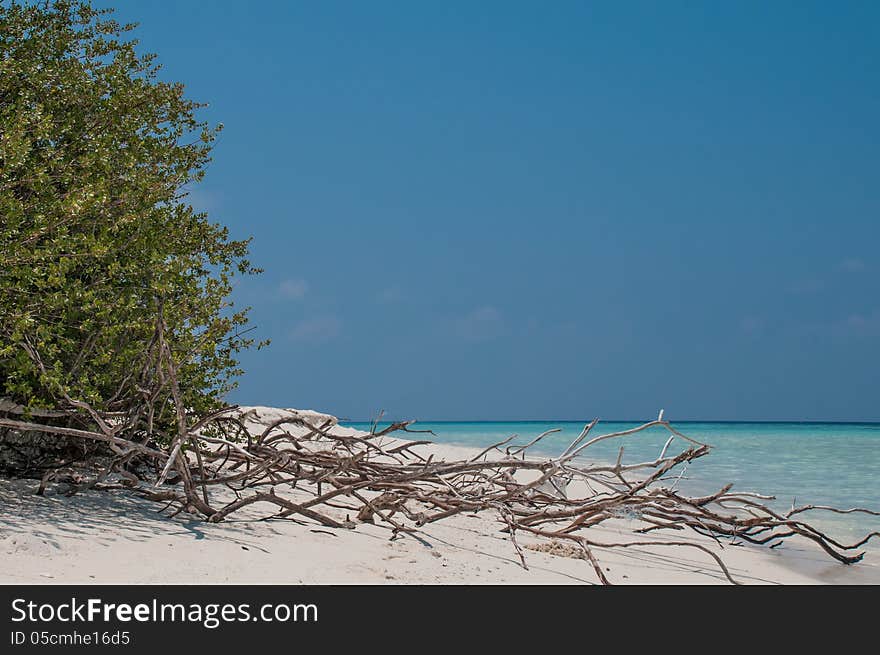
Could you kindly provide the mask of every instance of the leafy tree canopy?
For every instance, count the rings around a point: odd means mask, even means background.
[[[185,97],[183,85],[160,80],[155,56],[138,54],[130,34],[135,26],[116,23],[110,10],[97,10],[84,0],[57,0],[38,3],[0,2],[0,393],[32,407],[62,405],[65,395],[106,411],[125,409],[142,394],[147,354],[156,329],[160,305],[167,328],[165,336],[176,361],[183,402],[196,412],[212,407],[233,385],[239,370],[236,354],[253,342],[242,336],[248,311],[234,309],[229,298],[233,276],[258,272],[247,260],[248,241],[231,240],[225,227],[212,223],[186,201],[186,190],[202,179],[219,126],[211,126],[196,117],[201,105]]]

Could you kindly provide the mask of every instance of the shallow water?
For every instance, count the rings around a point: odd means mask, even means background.
[[[759,492],[776,496],[775,507],[788,509],[796,498],[796,504],[830,505],[841,508],[858,506],[880,511],[880,424],[832,423],[770,423],[678,422],[673,426],[685,435],[712,446],[710,454],[691,463],[678,487],[685,491],[707,494],[732,481],[735,490]],[[437,436],[425,436],[439,442],[483,448],[514,434],[520,435],[513,443],[524,444],[545,430],[562,427],[562,432],[547,436],[535,449],[535,454],[558,456],[582,430],[584,423],[531,421],[527,422],[438,422],[418,423],[415,428],[432,430]],[[588,459],[614,462],[620,447],[624,446],[624,464],[655,460],[669,435],[662,427],[655,427],[641,433],[596,444],[583,453]],[[856,540],[871,531],[880,531],[880,517],[859,514],[841,515],[824,512],[806,514],[813,522],[845,540]],[[639,425],[635,422],[600,422],[590,436],[624,430]],[[685,442],[677,439],[669,452],[684,450]],[[369,424],[351,423],[353,427],[369,430]],[[880,549],[880,540],[873,540],[871,550]]]

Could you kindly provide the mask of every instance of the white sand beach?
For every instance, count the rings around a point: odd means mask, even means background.
[[[169,519],[158,512],[163,506],[123,491],[87,491],[68,498],[51,486],[44,496],[35,495],[38,480],[0,480],[0,583],[17,584],[87,583],[318,584],[597,584],[597,577],[590,563],[581,558],[530,550],[537,542],[521,534],[528,570],[524,569],[507,534],[493,515],[458,515],[390,540],[390,528],[360,522],[354,529],[333,529],[304,520],[259,520],[272,511],[256,504],[218,524],[183,515]],[[693,533],[677,533],[675,538],[705,545],[722,557],[736,581],[747,584],[880,584],[880,563],[870,558],[849,567],[832,560],[812,544],[789,541],[777,549],[717,544],[710,538]],[[595,551],[610,582],[622,584],[727,584],[716,563],[702,551],[682,546],[638,547]],[[634,540],[635,521],[619,520],[589,530],[594,537],[611,541]],[[420,451],[440,459],[475,455],[475,450],[433,443]],[[334,516],[343,521],[347,513],[339,508]]]

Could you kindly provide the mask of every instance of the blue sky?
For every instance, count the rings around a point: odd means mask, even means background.
[[[142,47],[159,53],[167,78],[185,82],[191,97],[210,103],[204,117],[226,124],[208,175],[192,200],[239,236],[254,235],[253,260],[267,272],[235,289],[271,348],[247,355],[237,402],[309,407],[359,419],[385,407],[391,416],[427,419],[642,418],[664,407],[672,419],[880,419],[880,179],[880,3],[811,2],[433,2],[220,2],[116,1],[119,19],[139,21]]]

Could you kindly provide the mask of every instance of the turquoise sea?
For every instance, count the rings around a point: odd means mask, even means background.
[[[728,481],[734,483],[734,489],[775,495],[777,508],[789,509],[794,498],[798,504],[832,505],[841,508],[859,506],[880,511],[880,423],[692,422],[673,422],[674,427],[684,434],[713,447],[711,453],[691,463],[679,487],[684,491],[704,493],[716,490]],[[581,431],[585,422],[528,421],[524,422],[428,422],[415,424],[414,429],[430,429],[437,435],[412,435],[440,442],[483,448],[514,434],[519,435],[513,443],[525,444],[544,430],[562,428],[561,432],[546,437],[535,449],[536,454],[551,456],[559,455]],[[669,434],[660,426],[635,435],[601,442],[583,453],[587,459],[613,462],[621,445],[625,447],[624,463],[651,461],[656,458]],[[872,531],[880,531],[880,517],[861,514],[840,515],[824,512],[813,512],[810,519],[843,539],[852,540]],[[614,432],[637,426],[638,422],[599,422],[590,435]],[[346,423],[369,431],[369,423]],[[880,549],[880,539],[871,542],[871,550]],[[680,451],[685,443],[676,439]]]

